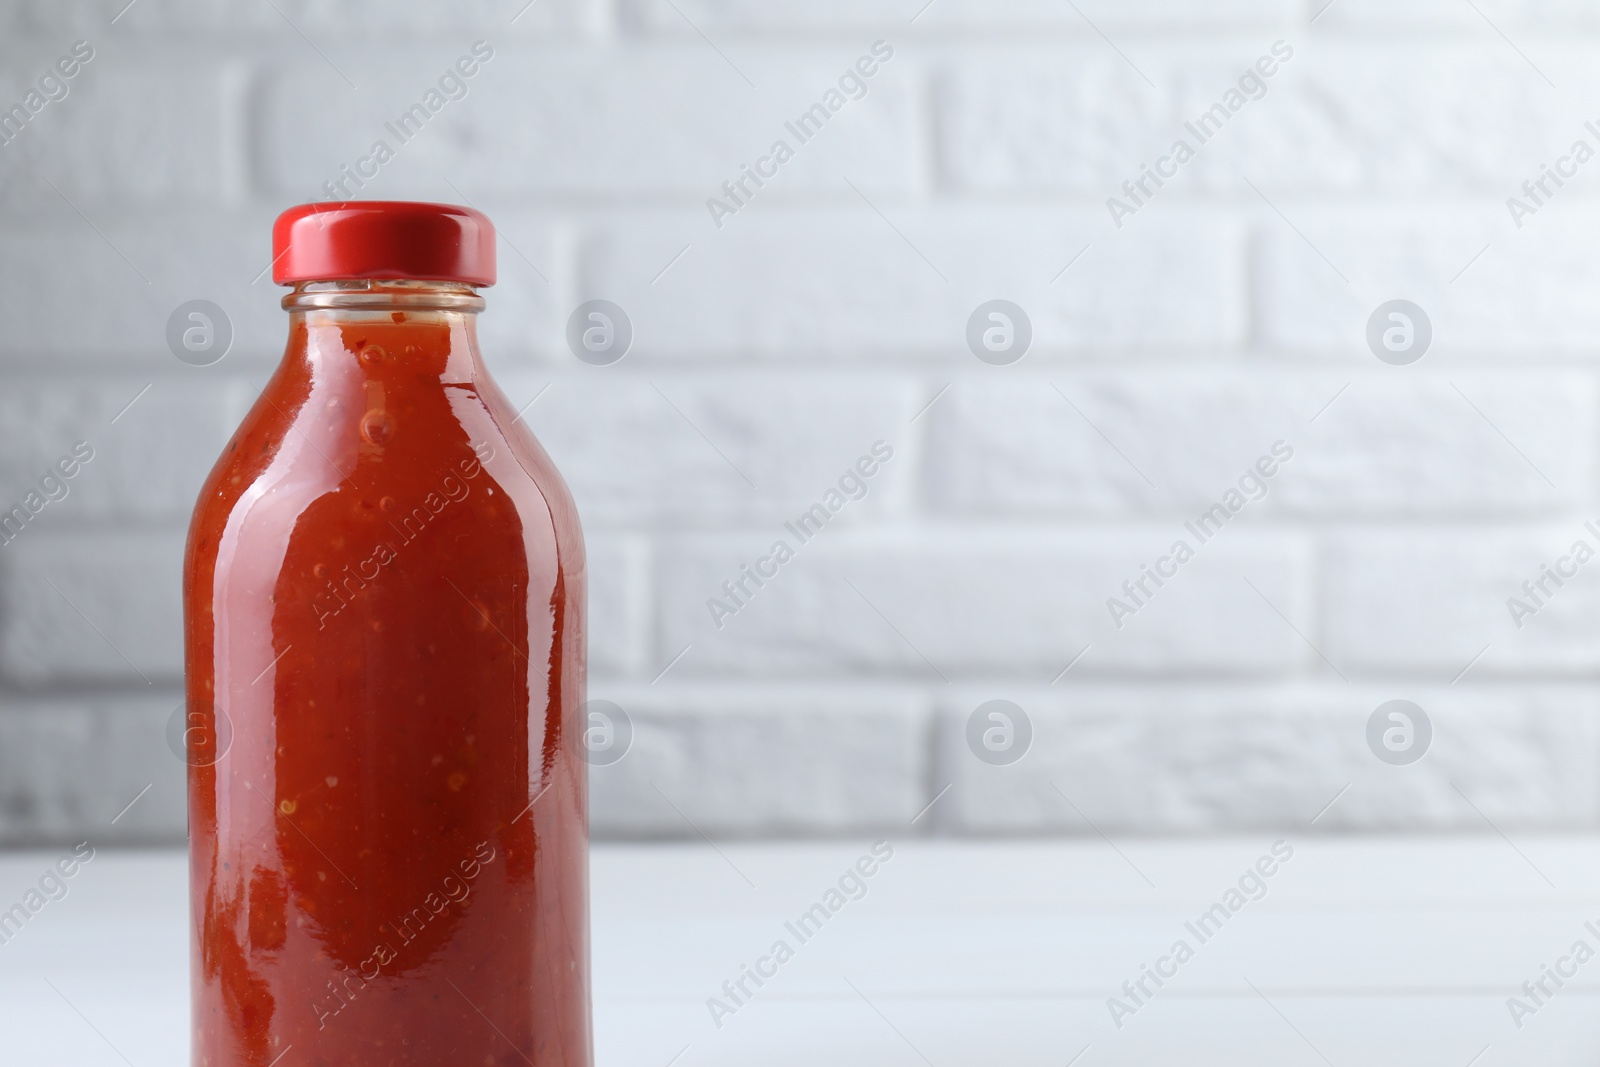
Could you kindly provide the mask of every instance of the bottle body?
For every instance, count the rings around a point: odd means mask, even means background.
[[[291,1047],[310,1064],[590,1064],[587,917],[587,774],[581,750],[586,569],[576,512],[560,476],[483,369],[474,334],[475,297],[468,286],[368,283],[360,287],[302,285],[289,299],[292,332],[284,359],[210,476],[193,517],[185,566],[186,683],[191,733],[208,746],[189,768],[194,1063],[199,1067],[269,1066]]]

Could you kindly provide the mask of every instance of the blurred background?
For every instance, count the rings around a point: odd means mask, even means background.
[[[287,324],[268,276],[270,221],[286,205],[330,198],[414,198],[474,204],[499,226],[501,276],[480,323],[489,366],[572,485],[592,553],[591,695],[624,709],[633,737],[624,757],[593,770],[593,825],[599,838],[804,838],[896,830],[902,836],[1215,835],[1310,824],[1309,833],[1579,831],[1600,824],[1600,572],[1596,501],[1596,374],[1600,4],[1321,0],[873,0],[514,0],[467,5],[289,0],[12,0],[0,12],[0,514],[0,842],[180,842],[184,767],[166,743],[181,679],[179,557],[197,486],[279,356]],[[633,335],[622,357],[579,359],[568,325],[595,299],[613,302]],[[171,341],[212,304],[200,353]]]

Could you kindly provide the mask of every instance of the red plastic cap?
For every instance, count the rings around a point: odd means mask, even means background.
[[[449,281],[489,287],[496,282],[496,251],[494,227],[486,216],[473,209],[453,205],[399,201],[356,201],[299,205],[280,214],[273,227],[273,279],[277,284],[358,279],[395,279]]]

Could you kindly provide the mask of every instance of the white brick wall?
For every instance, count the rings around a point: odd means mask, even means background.
[[[1580,569],[1519,628],[1506,603],[1597,521],[1598,162],[1517,227],[1504,202],[1599,121],[1600,2],[1304,0],[825,0],[496,0],[488,4],[30,0],[0,8],[0,112],[81,38],[96,55],[0,154],[0,504],[6,510],[80,440],[95,449],[62,498],[0,550],[0,842],[182,837],[182,768],[162,739],[180,684],[178,558],[195,488],[281,350],[285,322],[264,271],[272,216],[351,164],[480,37],[495,55],[362,194],[474,202],[500,225],[502,278],[481,325],[492,367],[535,429],[573,485],[591,545],[591,692],[630,711],[636,739],[624,760],[593,773],[596,833],[623,836],[1232,832],[1315,821],[1319,831],[1600,827],[1600,561]],[[1280,38],[1295,56],[1120,229],[1105,205]],[[719,227],[705,205],[881,38],[895,53],[814,139]],[[707,606],[881,439],[895,454],[825,529],[718,626]],[[567,352],[563,326],[577,303],[600,296],[625,306],[637,334],[625,361],[591,368]],[[194,369],[166,351],[166,316],[195,297],[225,306],[236,333],[226,360]],[[1368,315],[1391,298],[1416,300],[1432,318],[1433,348],[1414,366],[1379,363],[1364,342]],[[1400,697],[1428,709],[1436,737],[1421,763],[1385,765],[1364,740],[1372,709]],[[1020,364],[991,367],[967,350],[967,317],[995,297],[1027,309],[1034,340]],[[1033,747],[1018,764],[990,767],[967,748],[967,716],[993,698],[1028,710]],[[1294,451],[1254,500],[1204,545],[1187,528],[1281,440]],[[1118,626],[1106,604],[1182,538],[1197,554]]]

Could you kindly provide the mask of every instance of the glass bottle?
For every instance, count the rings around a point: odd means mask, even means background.
[[[287,352],[205,483],[192,520],[184,571],[192,944],[193,1063],[197,1066],[591,1064],[587,908],[587,782],[580,710],[585,694],[585,556],[576,511],[560,475],[484,368],[476,339],[477,288],[494,283],[494,230],[481,213],[442,205],[363,202],[298,206],[275,226],[274,280],[291,285]]]

